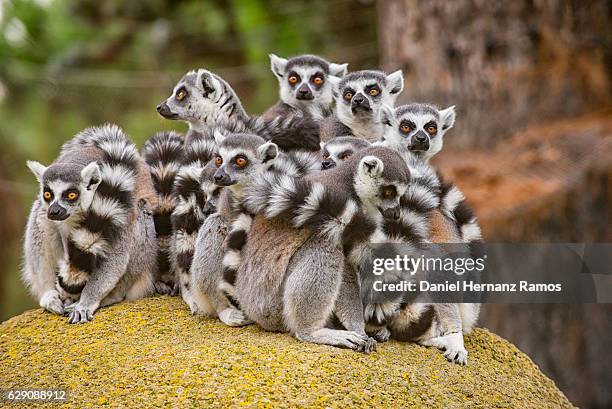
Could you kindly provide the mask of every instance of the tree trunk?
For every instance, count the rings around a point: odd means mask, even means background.
[[[610,104],[611,42],[610,3],[605,1],[583,2],[576,0],[542,1],[422,0],[380,0],[378,4],[379,14],[379,36],[383,66],[386,71],[402,69],[407,83],[399,102],[416,101],[432,102],[441,105],[457,104],[458,116],[457,126],[446,140],[454,147],[492,146],[500,140],[529,125],[550,119],[575,115]]]

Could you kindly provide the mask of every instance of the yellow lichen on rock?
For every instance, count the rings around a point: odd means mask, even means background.
[[[66,319],[40,310],[29,311],[0,324],[0,389],[17,388],[64,388],[69,390],[69,401],[66,407],[202,407],[215,406],[286,407],[421,407],[572,407],[570,402],[527,356],[506,341],[484,330],[478,329],[465,340],[470,362],[464,367],[447,362],[439,351],[407,343],[391,342],[379,345],[377,351],[369,355],[331,347],[302,343],[285,334],[269,333],[256,327],[230,328],[216,320],[193,317],[179,298],[158,297],[118,305],[100,310],[92,322],[82,325],[69,325]],[[12,407],[12,403],[0,401],[4,407]]]

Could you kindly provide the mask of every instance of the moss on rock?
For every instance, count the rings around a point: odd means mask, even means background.
[[[407,343],[389,342],[378,346],[377,352],[367,355],[331,347],[302,343],[285,334],[265,332],[255,326],[230,328],[213,319],[195,318],[179,298],[159,297],[118,305],[100,310],[90,324],[69,325],[66,319],[40,310],[29,311],[0,324],[0,388],[65,388],[69,390],[69,407],[150,407],[158,406],[187,407],[228,406],[281,407],[311,406],[320,407],[408,407],[572,407],[570,402],[527,356],[505,340],[480,328],[465,340],[470,362],[464,367],[447,362],[438,350]]]

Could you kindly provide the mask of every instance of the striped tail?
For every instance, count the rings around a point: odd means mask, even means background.
[[[118,126],[108,124],[103,126],[88,128],[81,132],[70,143],[97,147],[104,153],[98,164],[101,178],[89,209],[71,232],[67,243],[68,261],[68,270],[85,272],[84,275],[74,274],[70,275],[88,277],[95,269],[99,268],[111,253],[117,242],[122,239],[136,210],[135,196],[134,192],[138,170],[139,156],[136,147]],[[60,272],[58,283],[67,292],[73,294],[83,289],[85,283],[72,282]]]
[[[451,182],[444,181],[440,175],[441,182],[440,205],[440,209],[442,213],[454,222],[461,237],[464,243],[468,245],[473,256],[478,257],[481,251],[480,246],[482,243],[482,233],[475,214],[462,192]]]
[[[326,238],[334,245],[341,246],[346,254],[350,253],[352,249],[357,243],[370,241],[380,233],[375,222],[362,211],[359,203],[344,192],[333,191],[320,183],[307,181],[284,175],[270,174],[263,177],[247,188],[243,197],[242,204],[247,211],[253,214],[262,214],[269,219],[277,217],[284,219],[297,228],[307,227]]]
[[[159,132],[147,140],[143,148],[143,156],[149,167],[154,186],[158,199],[158,205],[154,210],[154,222],[159,246],[158,255],[158,276],[156,280],[156,290],[161,293],[167,293],[173,290],[175,285],[171,259],[170,243],[172,234],[171,216],[176,205],[176,201],[173,192],[175,180],[183,159],[184,147],[184,141],[182,136],[175,132]]]

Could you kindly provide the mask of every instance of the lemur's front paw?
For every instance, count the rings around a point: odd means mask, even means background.
[[[391,334],[390,330],[386,327],[382,327],[371,331],[367,331],[368,335],[370,336],[378,342],[387,342],[390,338]]]
[[[155,290],[157,294],[163,295],[167,295],[172,293],[173,289],[172,287],[162,281],[158,281],[154,283]]]
[[[400,304],[398,303],[389,301],[389,302],[369,304],[365,306],[364,314],[365,322],[368,323],[372,323],[376,325],[383,326],[393,321],[394,318],[398,315],[399,311]]]
[[[219,313],[219,319],[224,323],[229,326],[235,327],[248,325],[253,322],[241,311],[235,308],[230,307],[225,309]]]
[[[96,309],[90,306],[85,306],[78,302],[66,307],[66,311],[68,315],[68,322],[72,324],[79,323],[85,323],[91,321],[93,318],[94,313]]]
[[[39,305],[43,308],[53,313],[60,315],[64,315],[64,304],[60,297],[59,293],[54,290],[49,290],[44,293],[39,301]]]

